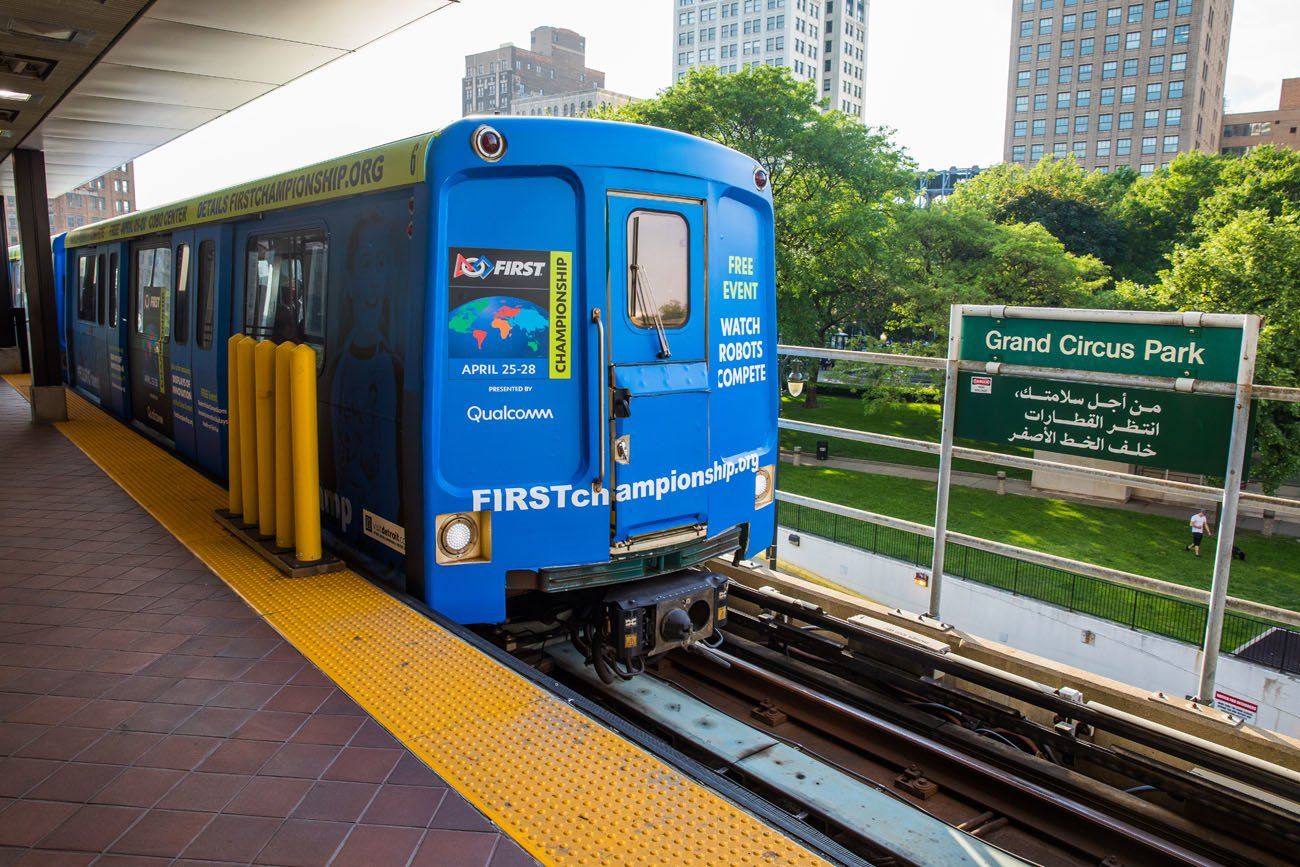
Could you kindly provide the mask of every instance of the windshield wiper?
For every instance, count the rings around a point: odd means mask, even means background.
[[[637,294],[641,304],[651,314],[660,345],[659,358],[664,359],[672,357],[664,326],[662,316],[643,266],[634,263],[632,267]]]

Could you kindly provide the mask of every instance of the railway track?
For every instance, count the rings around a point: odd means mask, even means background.
[[[871,864],[1291,864],[1300,848],[1300,817],[1292,800],[1300,780],[1286,771],[1061,695],[900,637],[826,615],[811,605],[733,583],[730,622],[721,648],[667,654],[644,676],[605,686],[571,649],[548,650],[559,679],[642,726],[834,840]],[[957,672],[1007,695],[1004,704],[959,688],[943,675]],[[1035,723],[1010,704],[1029,700],[1056,713],[1055,725]],[[1145,752],[1097,745],[1090,735],[1101,729],[1146,747]]]

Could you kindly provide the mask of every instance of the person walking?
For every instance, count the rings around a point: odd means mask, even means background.
[[[1194,551],[1196,556],[1200,557],[1200,546],[1205,535],[1212,535],[1209,528],[1207,510],[1201,509],[1190,517],[1189,524],[1192,542],[1184,549]]]

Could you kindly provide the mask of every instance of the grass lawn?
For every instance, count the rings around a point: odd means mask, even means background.
[[[800,399],[783,396],[781,411],[782,416],[793,420],[937,442],[940,437],[940,406],[925,404],[879,404],[870,415],[864,413],[862,400],[855,397],[818,394],[818,408],[805,410]],[[841,439],[830,439],[831,456],[938,468],[937,455]],[[817,435],[785,430],[779,433],[782,448],[802,447],[805,454],[815,455]],[[1031,450],[1006,447],[995,444],[958,439],[958,444],[991,451],[1032,456]],[[993,475],[1000,469],[993,465],[957,459],[954,463],[955,470]],[[1029,479],[1030,471],[1007,467],[1007,477]]]
[[[950,494],[949,529],[1206,590],[1211,582],[1215,539],[1208,539],[1199,559],[1183,549],[1189,540],[1185,520],[1051,499],[1010,495],[953,485]],[[932,525],[934,517],[935,485],[926,481],[816,467],[794,467],[784,463],[779,470],[779,488],[790,492]],[[1247,552],[1248,561],[1233,563],[1229,593],[1234,596],[1300,612],[1300,540],[1239,530],[1236,543]]]

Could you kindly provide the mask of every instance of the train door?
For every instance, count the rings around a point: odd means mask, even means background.
[[[221,250],[230,251],[230,226],[210,226],[196,229],[194,233],[193,290],[193,325],[190,357],[196,462],[219,478],[226,478],[226,392],[225,388],[226,352],[230,323],[224,312],[230,309],[229,293],[232,283],[230,255],[218,255]]]
[[[101,399],[105,378],[102,374],[106,365],[103,336],[103,321],[106,314],[106,287],[104,257],[94,247],[77,250],[73,272],[75,304],[75,314],[72,318],[70,380],[84,393],[96,399]]]
[[[172,437],[176,450],[190,459],[196,459],[193,376],[194,311],[192,301],[194,294],[194,231],[175,232],[171,237],[172,263],[169,370],[173,427]]]
[[[132,418],[142,427],[171,441],[173,434],[172,400],[169,364],[170,357],[173,254],[170,238],[164,237],[137,243],[130,249],[133,261],[130,293],[129,360]]]
[[[709,407],[706,329],[705,209],[699,200],[612,193],[608,200],[610,289],[610,376],[611,454],[616,495],[613,507],[612,534],[613,550],[637,550],[706,535],[708,488],[696,474],[709,471]]]
[[[102,400],[107,408],[120,417],[129,418],[131,413],[128,395],[127,373],[128,317],[125,313],[127,305],[124,293],[127,284],[127,259],[122,254],[120,245],[114,245],[107,254],[107,312],[104,332],[107,358],[107,383]]]

